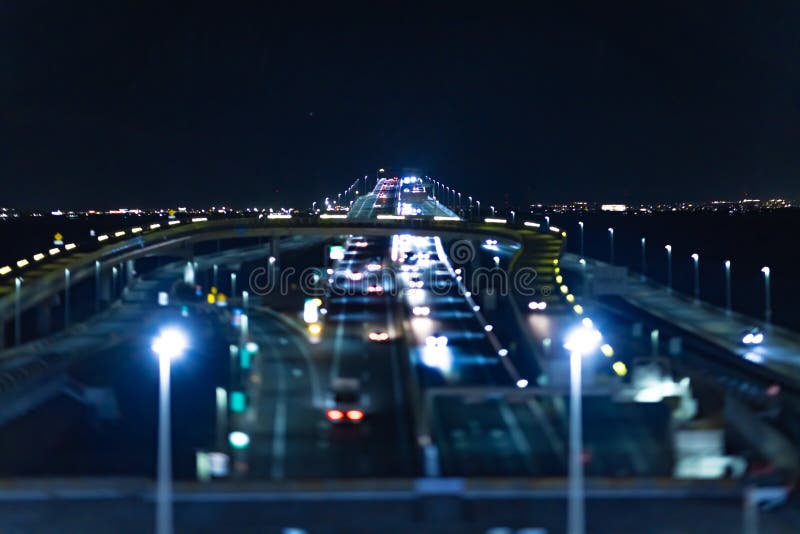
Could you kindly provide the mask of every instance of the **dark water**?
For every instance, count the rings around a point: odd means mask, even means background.
[[[672,244],[673,278],[675,288],[690,295],[693,290],[693,261],[690,254],[697,252],[700,256],[701,299],[724,306],[724,260],[731,260],[733,309],[760,319],[764,314],[764,278],[760,268],[768,265],[771,270],[773,321],[800,331],[800,253],[797,249],[800,231],[800,210],[779,210],[767,213],[734,215],[703,213],[670,213],[646,215],[636,215],[621,213],[602,213],[578,215],[551,215],[551,223],[568,232],[568,251],[578,253],[580,245],[579,219],[585,222],[585,254],[607,262],[610,254],[608,227],[614,227],[615,263],[629,267],[637,272],[641,270],[641,238],[646,237],[647,274],[656,280],[666,284],[667,266],[666,244]]]

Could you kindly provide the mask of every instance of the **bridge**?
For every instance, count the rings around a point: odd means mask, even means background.
[[[685,510],[696,507],[713,527],[777,530],[796,523],[791,511],[760,515],[758,506],[779,506],[800,469],[791,426],[799,410],[795,335],[774,325],[760,323],[767,337],[761,347],[744,349],[732,336],[755,320],[689,301],[652,281],[600,261],[565,253],[567,233],[545,221],[494,213],[432,179],[399,182],[385,176],[365,195],[343,194],[353,205],[330,201],[324,210],[265,213],[248,218],[212,219],[184,216],[124,228],[28,256],[0,269],[0,318],[5,348],[0,352],[0,439],[11,444],[0,463],[0,508],[8,526],[27,531],[43,527],[33,512],[77,532],[124,520],[132,532],[149,530],[156,507],[174,507],[176,530],[202,530],[212,517],[244,530],[258,526],[324,531],[326,522],[391,531],[426,530],[448,525],[451,531],[536,528],[560,532],[575,501],[572,452],[582,451],[582,494],[589,522],[600,531],[630,531],[647,519],[672,530],[687,529]],[[150,346],[165,326],[178,326],[190,340],[183,359],[172,362],[173,442],[165,448],[176,468],[155,474],[157,423],[164,418]],[[252,286],[253,272],[288,273],[290,269],[312,275],[310,283],[294,277],[277,291],[261,292]],[[578,368],[582,382],[575,391],[575,331],[594,344]],[[725,436],[738,436],[733,450],[724,448]],[[782,387],[778,400],[770,393],[773,383]],[[163,482],[177,478],[165,494]]]

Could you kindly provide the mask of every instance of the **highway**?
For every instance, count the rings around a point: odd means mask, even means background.
[[[723,364],[723,349],[615,298],[593,298],[585,290],[579,267],[561,262],[561,235],[537,223],[524,226],[526,249],[499,225],[495,237],[415,231],[412,225],[378,235],[369,231],[369,221],[443,218],[446,223],[461,224],[458,215],[432,198],[426,180],[380,177],[372,191],[355,199],[347,218],[364,224],[364,232],[299,234],[268,242],[240,236],[228,246],[218,237],[183,254],[136,258],[136,275],[116,286],[112,306],[69,330],[3,352],[2,371],[28,365],[56,381],[40,403],[21,403],[28,385],[44,390],[31,373],[27,382],[9,385],[0,430],[0,470],[8,476],[101,476],[154,477],[158,372],[150,341],[167,324],[182,329],[191,341],[184,357],[172,363],[174,477],[186,485],[199,479],[210,488],[230,484],[323,484],[384,484],[388,481],[519,481],[563,485],[567,472],[570,407],[568,339],[573,332],[588,329],[601,337],[583,362],[583,445],[580,456],[587,478],[624,484],[643,479],[670,489],[691,480],[724,484],[765,480],[782,487],[799,469],[791,426],[800,412],[797,392],[789,388],[777,395],[772,381]],[[533,288],[498,282],[523,268],[534,269]],[[702,456],[679,443],[705,443]],[[256,282],[264,278],[281,282],[265,291]],[[214,468],[198,465],[198,457],[215,458]],[[743,416],[734,420],[728,410],[735,402]],[[493,232],[493,222],[478,223],[484,232]],[[49,439],[34,439],[46,427]]]

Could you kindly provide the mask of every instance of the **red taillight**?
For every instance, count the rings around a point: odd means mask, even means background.
[[[362,411],[358,410],[347,410],[346,414],[348,418],[349,419],[353,421],[358,421],[362,419],[363,419],[364,415]]]
[[[340,410],[335,409],[331,409],[326,412],[327,417],[332,421],[337,421],[343,419],[344,415],[344,413]]]

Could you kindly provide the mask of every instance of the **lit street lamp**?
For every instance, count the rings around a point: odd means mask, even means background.
[[[564,346],[570,353],[570,405],[569,422],[568,507],[567,530],[570,534],[581,534],[585,532],[583,481],[584,476],[582,458],[583,447],[582,438],[582,359],[596,350],[602,338],[601,334],[587,321],[581,326],[570,332],[567,337]]]
[[[14,340],[15,346],[20,345],[22,337],[21,332],[21,297],[22,277],[15,277],[15,311],[14,334]]]
[[[731,261],[727,259],[724,263],[725,273],[725,291],[726,313],[730,315],[732,308],[732,301],[731,278]]]
[[[643,282],[646,278],[647,263],[646,258],[646,238],[642,236],[641,241],[641,279]]]
[[[491,205],[490,206],[491,216],[494,217],[495,213],[495,207]]]
[[[583,221],[579,221],[578,223],[580,231],[580,256],[582,259],[585,255],[584,252],[584,223]]]
[[[515,223],[515,211],[511,210],[510,212],[512,225],[513,224]]]
[[[64,326],[65,330],[69,325],[70,321],[70,272],[68,268],[64,268],[65,284],[65,291],[64,314]]]
[[[176,328],[168,328],[161,331],[153,341],[151,348],[159,359],[159,418],[158,431],[156,517],[156,534],[171,534],[173,529],[172,508],[171,428],[170,415],[170,379],[171,361],[182,357],[188,346],[188,340],[184,332]]]
[[[477,216],[479,220],[480,218],[480,201],[478,200],[476,200],[477,210]]]
[[[611,265],[614,265],[614,230],[611,226],[608,229],[609,234],[609,238],[610,254],[609,256]]]
[[[693,253],[691,257],[693,261],[694,271],[694,297],[695,303],[699,303],[700,289],[699,266],[699,254]]]
[[[769,267],[766,266],[761,269],[761,271],[764,275],[764,286],[765,308],[765,322],[770,323],[772,318],[771,299],[770,272],[771,272]]]
[[[668,292],[672,292],[672,246],[668,244],[669,245],[665,245],[665,249],[667,253],[667,288]]]

